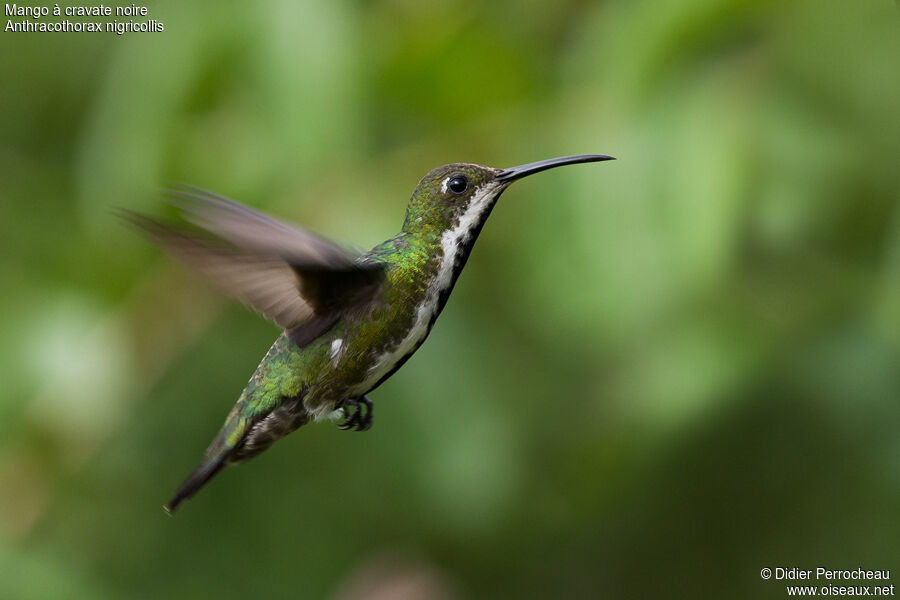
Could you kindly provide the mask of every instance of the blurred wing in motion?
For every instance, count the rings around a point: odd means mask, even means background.
[[[286,330],[295,343],[302,346],[326,331],[348,310],[372,298],[384,280],[384,270],[381,264],[363,262],[337,245],[313,234],[277,221],[238,203],[194,188],[173,191],[186,219],[202,229],[198,232],[182,227],[166,225],[141,214],[123,210],[118,213],[149,240],[232,296]]]

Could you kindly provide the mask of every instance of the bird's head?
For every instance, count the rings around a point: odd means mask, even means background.
[[[438,234],[450,231],[457,231],[461,237],[472,237],[477,235],[502,192],[514,181],[538,172],[564,165],[609,160],[614,158],[606,155],[576,155],[535,162],[505,169],[499,169],[470,163],[454,163],[435,168],[423,177],[415,189],[409,203],[403,228],[404,232],[432,232]]]

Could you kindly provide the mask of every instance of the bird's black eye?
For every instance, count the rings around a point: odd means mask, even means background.
[[[447,181],[447,188],[453,193],[458,195],[464,193],[467,189],[469,185],[468,178],[464,175],[460,174],[455,174]]]

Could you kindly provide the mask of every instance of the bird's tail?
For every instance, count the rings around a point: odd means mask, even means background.
[[[236,404],[228,414],[225,423],[204,453],[201,461],[180,485],[171,500],[162,507],[171,515],[182,501],[186,500],[195,494],[226,465],[244,436],[248,422],[241,410],[247,401],[246,389]]]
[[[210,445],[201,461],[181,484],[170,501],[163,506],[167,513],[172,514],[182,501],[192,496],[223,468],[228,457],[234,448],[228,448],[224,441],[224,431],[221,431]]]
[[[290,374],[292,366],[289,362],[294,355],[287,337],[283,334],[274,344],[250,380],[227,417],[223,426],[207,449],[201,461],[179,487],[170,501],[163,507],[171,514],[181,502],[193,495],[201,488],[227,464],[240,462],[259,454],[276,441],[309,421],[311,416],[304,404],[307,388],[298,384],[295,389],[276,378],[276,385],[272,385],[271,372]],[[282,396],[286,390],[288,395]]]

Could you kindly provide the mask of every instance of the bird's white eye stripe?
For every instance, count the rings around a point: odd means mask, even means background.
[[[446,194],[447,190],[447,185],[450,179],[449,175],[442,181],[441,186],[441,192]]]

